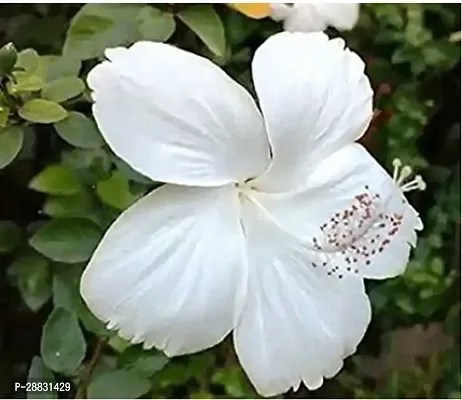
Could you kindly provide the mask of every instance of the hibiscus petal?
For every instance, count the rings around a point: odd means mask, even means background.
[[[104,137],[114,152],[139,172],[157,181],[195,186],[217,186],[255,176],[266,169],[269,161],[269,147],[261,115],[249,93],[209,60],[166,44],[150,42],[139,42],[127,49],[123,48],[107,49],[106,56],[110,59],[96,66],[88,75],[88,83],[93,92],[94,103],[93,110],[96,121]]]
[[[368,153],[360,144],[351,144],[338,151],[322,162],[304,181],[297,185],[301,190],[282,194],[260,193],[255,195],[257,199],[274,218],[281,227],[296,237],[319,254],[319,261],[315,265],[330,275],[358,274],[364,277],[379,279],[395,276],[403,272],[409,259],[410,249],[416,242],[416,230],[422,229],[422,224],[417,213],[409,204],[396,184],[377,162]]]
[[[311,267],[311,262],[317,258],[315,253],[302,246],[298,240],[280,230],[252,205],[245,205],[243,222],[248,246],[249,270],[249,281],[246,301],[238,324],[234,331],[234,343],[239,360],[258,392],[265,396],[274,396],[293,388],[297,388],[302,380],[311,391],[322,386],[324,377],[333,377],[342,367],[344,358],[352,354],[364,334],[370,320],[371,312],[362,279],[353,275],[340,280]]]
[[[329,40],[325,33],[294,33],[284,32],[270,37],[256,52],[252,66],[254,83],[266,124],[273,155],[273,161],[268,171],[255,182],[262,190],[283,191],[301,180],[300,176],[305,174],[324,158],[343,146],[356,140],[363,135],[373,115],[372,97],[373,93],[368,79],[364,73],[364,63],[356,54],[344,48],[344,43],[342,39]]]
[[[233,327],[243,293],[240,292],[245,273],[243,236],[239,221],[236,196],[232,187],[209,189],[180,187],[171,185],[165,185],[143,198],[122,214],[109,229],[93,256],[82,277],[81,292],[91,311],[112,329],[118,329],[119,335],[136,343],[143,342],[146,348],[154,346],[165,351],[168,356],[195,352],[212,346],[221,341]]]

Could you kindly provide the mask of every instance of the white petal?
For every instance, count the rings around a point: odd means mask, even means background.
[[[239,360],[258,392],[265,396],[273,396],[298,387],[302,380],[311,391],[322,386],[324,376],[330,378],[339,372],[343,364],[343,359],[353,353],[364,334],[371,317],[370,305],[365,293],[362,278],[348,275],[342,279],[324,274],[321,270],[312,267],[312,261],[317,259],[317,255],[303,247],[298,241],[278,229],[258,211],[249,209],[243,219],[248,247],[249,269],[249,282],[247,299],[238,325],[234,331],[234,343]],[[257,214],[260,220],[251,217]]]
[[[304,182],[298,185],[303,190],[282,194],[260,193],[256,198],[277,221],[281,227],[318,252],[321,262],[317,265],[330,275],[358,274],[364,277],[379,279],[396,276],[404,271],[409,258],[410,249],[416,242],[416,231],[423,227],[417,213],[409,204],[398,187],[389,176],[361,145],[351,144],[338,151],[321,163]]]
[[[136,343],[143,342],[146,348],[154,346],[165,351],[168,356],[195,352],[212,346],[221,341],[234,326],[243,294],[239,291],[244,287],[241,283],[245,276],[243,235],[239,224],[237,203],[234,188],[226,187],[213,189],[189,188],[166,185],[143,198],[120,216],[106,234],[93,256],[82,277],[81,292],[91,311],[100,319],[109,323],[110,328],[118,330],[121,336]]]
[[[284,30],[291,32],[314,32],[321,31],[330,26],[334,27],[339,30],[349,30],[353,29],[357,22],[359,17],[359,3],[320,3],[294,3],[292,7],[284,4],[272,4],[272,10],[271,17],[276,21],[284,20]]]
[[[349,30],[353,29],[358,21],[359,17],[360,5],[359,3],[315,3],[320,13],[324,15],[328,24],[329,25],[334,27],[339,30]]]
[[[264,190],[281,191],[297,182],[321,160],[343,146],[356,140],[365,132],[373,113],[372,100],[372,91],[369,80],[364,73],[364,63],[356,54],[344,48],[342,39],[329,40],[324,33],[292,33],[284,32],[271,37],[257,50],[252,64],[254,81],[260,104],[266,123],[273,154],[273,162],[265,175],[256,182]]]
[[[120,48],[108,49],[106,55],[110,60],[97,65],[88,75],[88,83],[93,92],[94,103],[93,110],[95,118],[102,133],[112,150],[139,172],[157,181],[196,186],[217,186],[257,175],[266,168],[269,160],[269,149],[261,115],[249,93],[207,59],[165,44],[150,42],[138,42],[128,49]]]
[[[312,3],[300,3],[298,4],[294,4],[287,13],[287,15],[284,19],[284,30],[291,32],[315,32],[324,30],[328,27],[328,23],[324,15],[318,11],[317,5]]]

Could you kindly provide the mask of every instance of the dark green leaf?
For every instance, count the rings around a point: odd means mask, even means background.
[[[76,77],[68,76],[50,82],[43,87],[41,94],[44,99],[50,100],[55,102],[60,103],[72,98],[76,97],[82,93],[85,88],[84,84],[81,79]]]
[[[21,231],[19,227],[14,223],[10,221],[0,221],[0,253],[5,252],[9,252],[15,249],[20,241],[21,237]]]
[[[52,165],[47,167],[34,177],[29,184],[29,188],[44,193],[59,195],[72,195],[81,192],[82,186],[73,171],[65,166],[61,165]]]
[[[224,57],[226,50],[225,36],[223,24],[220,18],[210,4],[203,4],[199,5],[194,5],[190,6],[178,13],[179,18],[196,34],[213,53],[221,57]]]
[[[75,314],[62,308],[55,308],[50,315],[43,329],[41,341],[41,352],[42,358],[46,366],[52,370],[66,374],[71,374],[79,367],[85,357],[86,349],[86,343],[77,318]]]
[[[138,398],[149,391],[150,387],[150,381],[143,376],[133,371],[118,370],[114,371],[103,372],[94,376],[88,388],[88,394],[89,398]]]
[[[140,39],[161,42],[167,41],[174,32],[176,27],[174,18],[171,13],[164,12],[154,7],[148,6],[142,9],[139,14],[137,20],[138,31]]]
[[[144,6],[140,4],[86,4],[79,11],[72,20],[66,38],[63,50],[65,56],[73,56],[83,60],[89,59],[101,56],[106,48],[133,43],[137,37],[137,31],[136,20],[138,15]]]
[[[57,219],[47,223],[36,232],[29,240],[30,245],[39,252],[52,260],[65,263],[76,263],[88,260],[95,249],[102,235],[98,226],[88,220],[80,219]]]
[[[17,51],[13,43],[9,43],[0,48],[0,77],[10,74],[17,60]]]
[[[24,135],[22,128],[18,126],[12,126],[0,131],[0,169],[5,167],[11,163],[16,157],[19,153],[23,145],[23,141]]]
[[[42,382],[53,383],[56,381],[54,376],[52,372],[46,367],[40,357],[34,356],[31,363],[28,374],[28,381],[33,382]],[[57,399],[57,392],[53,391],[44,391],[42,392],[27,392],[27,398],[32,399]]]
[[[67,117],[68,113],[62,106],[55,102],[43,99],[34,99],[27,102],[18,110],[18,114],[24,119],[31,122],[47,124],[57,122]]]
[[[16,259],[12,264],[9,271],[15,278],[20,293],[24,301],[29,308],[34,311],[38,310],[47,302],[51,295],[51,280],[49,263],[45,258],[37,254],[25,254]]]
[[[54,125],[57,132],[62,139],[74,146],[84,148],[97,148],[102,146],[104,142],[95,123],[83,114],[78,112],[73,111],[69,113],[68,117],[59,122]]]

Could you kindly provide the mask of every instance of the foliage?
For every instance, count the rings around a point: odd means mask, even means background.
[[[282,28],[270,20],[252,20],[223,5],[125,4],[36,4],[32,5],[8,4],[0,8],[0,106],[0,260],[2,264],[2,326],[0,333],[0,368],[2,397],[25,396],[13,390],[13,382],[29,377],[72,381],[73,395],[97,397],[144,397],[227,398],[256,397],[238,364],[229,341],[202,353],[170,360],[155,350],[146,351],[117,337],[89,312],[78,293],[79,276],[105,230],[119,213],[156,185],[119,160],[106,146],[91,115],[91,97],[85,83],[86,72],[103,56],[104,48],[146,40],[166,41],[210,58],[250,89],[249,67],[252,54],[266,37]],[[375,317],[356,355],[347,360],[344,370],[311,396],[320,398],[460,398],[460,7],[453,4],[384,4],[362,5],[361,18],[355,30],[341,35],[367,62],[367,71],[376,89],[377,119],[363,141],[387,168],[396,156],[420,170],[428,184],[427,192],[411,196],[412,202],[421,213],[426,227],[404,276],[387,281],[367,283]],[[303,389],[295,396],[310,397]]]

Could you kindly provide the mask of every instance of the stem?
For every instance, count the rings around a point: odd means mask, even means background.
[[[107,339],[99,339],[96,345],[95,349],[91,358],[84,371],[83,370],[82,378],[79,385],[75,398],[78,399],[86,399],[86,392],[92,376],[92,374],[102,354],[102,350],[107,342]]]

